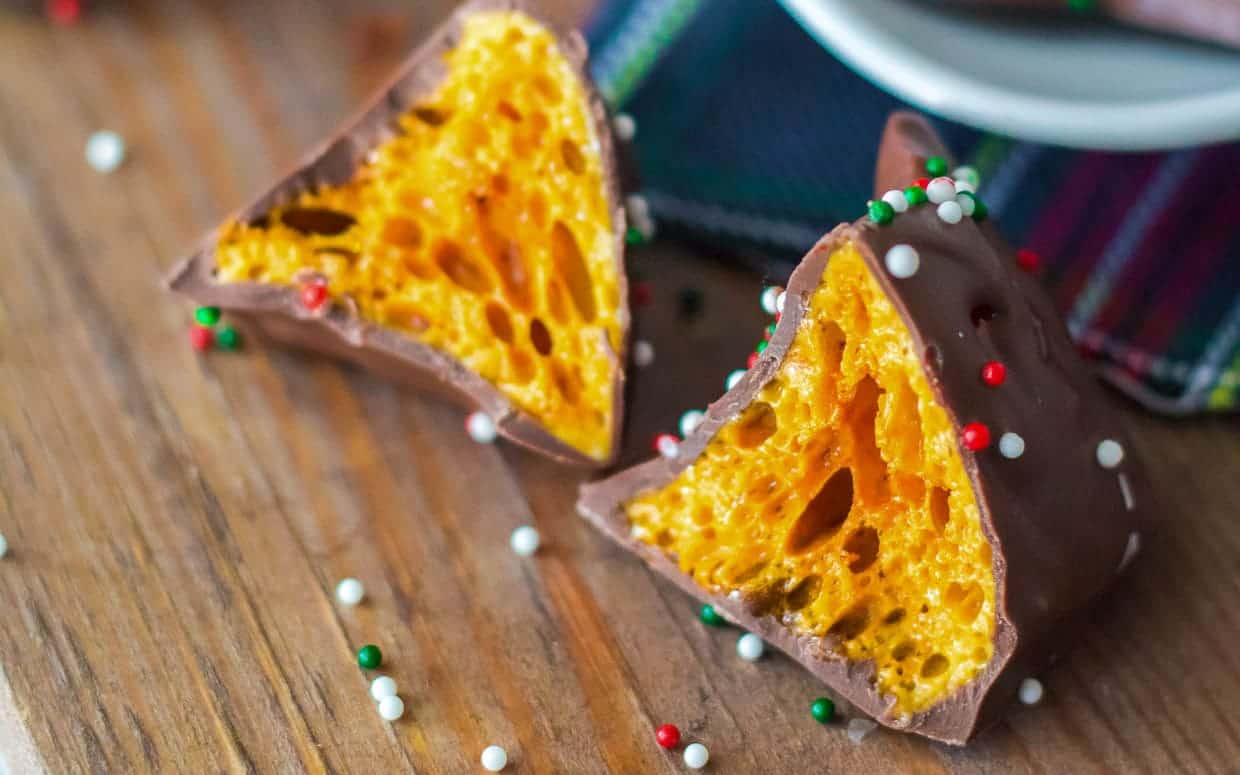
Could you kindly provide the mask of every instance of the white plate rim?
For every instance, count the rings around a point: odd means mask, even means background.
[[[1240,84],[1233,90],[1201,95],[1159,100],[1137,105],[1120,106],[1048,98],[997,88],[962,71],[897,45],[896,41],[857,27],[851,14],[843,13],[824,0],[779,0],[782,4],[812,36],[857,72],[889,92],[932,113],[976,127],[1022,139],[1071,147],[1127,151],[1159,150],[1240,139]]]

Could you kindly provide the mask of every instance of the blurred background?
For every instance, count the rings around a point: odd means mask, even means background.
[[[971,124],[942,120],[939,128],[960,162],[974,168],[982,182],[979,191],[1013,243],[1042,256],[1041,274],[1077,340],[1116,385],[1155,410],[1172,413],[1235,408],[1240,380],[1240,224],[1240,145],[1226,142],[1240,134],[1240,33],[1240,7],[1186,0],[1174,5],[1189,19],[1218,14],[1217,26],[1184,36],[1180,18],[1138,18],[1153,29],[1119,23],[1092,3],[1048,4],[1047,13],[994,14],[988,3],[957,4],[908,0],[700,0],[696,2],[604,1],[589,18],[596,80],[610,101],[639,119],[637,147],[646,193],[666,233],[704,240],[777,276],[833,224],[858,217],[871,190],[877,135],[888,112],[907,104],[891,91]],[[1095,151],[1089,145],[1141,148],[1143,152]],[[1228,31],[1230,46],[1198,37]],[[1035,142],[1046,137],[1087,147],[1072,148]]]

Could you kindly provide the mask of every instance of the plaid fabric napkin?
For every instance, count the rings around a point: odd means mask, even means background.
[[[636,151],[644,189],[660,229],[736,251],[759,253],[785,273],[827,229],[860,216],[870,195],[877,140],[888,112],[904,105],[846,68],[804,32],[775,0],[605,0],[589,28],[594,76],[606,100],[637,119]],[[1240,143],[1162,153],[1082,152],[1018,141],[938,121],[942,135],[962,163],[973,165],[981,174],[980,193],[1013,243],[1036,251],[1044,258],[1043,278],[1082,349],[1098,358],[1107,378],[1152,409],[1173,414],[1233,409],[1240,405]]]

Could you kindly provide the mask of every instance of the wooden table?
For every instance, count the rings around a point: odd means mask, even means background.
[[[964,751],[882,731],[854,746],[839,725],[818,726],[807,709],[823,688],[783,656],[746,664],[734,656],[735,631],[703,628],[691,601],[595,534],[572,510],[579,477],[506,445],[477,446],[462,433],[462,413],[347,368],[251,343],[241,354],[197,355],[185,343],[189,310],[160,291],[157,279],[199,234],[274,176],[357,104],[450,2],[404,2],[407,35],[381,7],[362,2],[116,2],[73,29],[51,29],[34,17],[0,15],[0,528],[12,547],[0,566],[0,748],[9,772],[475,772],[482,747],[503,744],[518,773],[681,773],[684,764],[654,745],[652,727],[670,721],[712,750],[712,771],[721,773],[892,772],[1239,772],[1240,763],[1240,443],[1234,419],[1166,421],[1117,402],[1160,488],[1168,526],[1097,614],[1080,647],[1047,676],[1042,706],[1014,709],[1005,723]],[[757,279],[670,244],[637,251],[634,266],[658,277],[655,304],[638,313],[637,331],[657,348],[657,365],[638,374],[627,459],[644,456],[651,433],[719,394],[724,375],[742,361],[761,326]],[[408,705],[407,717],[392,726],[378,717],[352,653],[365,642],[378,643]],[[102,176],[85,168],[82,148],[89,133],[106,126],[126,136],[131,156],[119,172]],[[529,561],[508,551],[508,535],[523,522],[539,527],[545,547]],[[334,603],[334,583],[352,574],[366,582],[367,602],[351,610]],[[705,290],[704,314],[692,324],[677,319],[676,293],[691,285]],[[573,19],[585,0],[560,0],[554,10]]]

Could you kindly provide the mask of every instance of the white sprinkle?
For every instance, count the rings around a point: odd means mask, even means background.
[[[655,223],[652,217],[647,213],[643,214],[633,214],[632,221],[632,225],[640,234],[645,242],[653,239],[657,231]]]
[[[915,275],[919,267],[919,254],[912,246],[905,244],[898,244],[891,247],[886,254],[884,260],[887,269],[892,276],[901,279],[906,279]]]
[[[847,735],[850,741],[854,744],[858,744],[875,729],[877,728],[877,724],[869,719],[861,718],[854,718],[849,721],[847,728]]]
[[[1141,542],[1139,532],[1133,531],[1129,535],[1125,550],[1117,571],[1122,571],[1135,557],[1139,553]]]
[[[8,543],[6,538],[0,533],[0,559],[7,555],[8,551]]]
[[[908,207],[908,201],[906,196],[903,191],[896,189],[892,189],[883,194],[881,199],[892,207],[895,213],[904,213]]]
[[[764,312],[769,315],[775,315],[778,310],[777,303],[778,296],[783,290],[778,286],[769,286],[763,289],[761,297],[761,306]]]
[[[956,224],[960,222],[963,216],[963,211],[959,204],[954,201],[947,201],[938,205],[937,214],[940,219],[949,224]]]
[[[626,113],[618,113],[613,119],[613,127],[616,137],[625,142],[629,142],[633,140],[637,131],[637,124],[634,118],[630,115]]]
[[[397,696],[393,695],[384,697],[378,702],[378,711],[381,717],[388,721],[394,721],[398,719],[403,715],[405,708],[403,700]]]
[[[390,677],[385,675],[381,675],[372,680],[369,691],[374,701],[379,702],[388,697],[396,696],[397,692],[397,683]]]
[[[953,170],[951,177],[957,181],[957,191],[962,190],[958,187],[960,183],[965,183],[971,187],[967,190],[974,191],[981,185],[980,174],[973,166],[963,165]]]
[[[1099,464],[1105,468],[1111,469],[1116,467],[1122,462],[1124,455],[1124,449],[1117,441],[1110,439],[1106,439],[1098,444],[1096,451],[1096,457]]]
[[[491,745],[484,749],[481,756],[481,763],[483,768],[490,772],[498,772],[504,769],[508,762],[508,756],[506,750],[499,746]]]
[[[964,215],[970,217],[974,214],[976,207],[976,201],[973,197],[963,194],[957,194],[955,201],[959,206]]]
[[[93,133],[88,139],[85,150],[87,163],[95,170],[102,173],[109,173],[115,170],[123,163],[125,156],[125,143],[122,137],[114,132],[105,130]]]
[[[687,767],[694,770],[699,770],[705,767],[709,760],[709,751],[702,743],[692,743],[685,747],[683,754],[683,758]]]
[[[730,373],[727,377],[725,383],[726,390],[731,390],[745,376],[746,370],[742,369],[737,369]]]
[[[335,592],[337,600],[342,604],[348,606],[354,606],[361,602],[364,596],[364,587],[361,581],[355,578],[350,577],[342,580],[337,584]]]
[[[642,196],[638,194],[630,194],[625,199],[626,209],[628,214],[632,220],[637,221],[650,218],[650,213],[648,201]]]
[[[475,411],[466,418],[466,427],[468,434],[475,442],[487,444],[494,442],[497,436],[495,424],[492,418],[483,411]]]
[[[1018,691],[1018,695],[1020,702],[1026,705],[1034,705],[1039,703],[1042,699],[1044,690],[1041,682],[1035,678],[1026,678],[1021,683]]]
[[[968,181],[956,179],[955,182],[955,188],[957,195],[964,192],[975,193],[976,189],[974,185]]]
[[[633,346],[633,357],[634,365],[639,368],[643,368],[647,367],[653,363],[655,359],[655,351],[653,346],[648,340],[637,340]]]
[[[1117,476],[1122,498],[1127,511],[1134,511],[1136,506],[1130,483],[1125,473],[1121,472]]]
[[[522,557],[532,556],[538,549],[540,545],[540,534],[536,528],[527,525],[516,528],[510,536],[510,546],[513,552]]]
[[[926,191],[927,197],[931,203],[938,204],[954,200],[956,194],[955,183],[952,179],[944,177],[939,177],[930,181],[927,186]]]
[[[656,444],[658,453],[665,458],[676,458],[679,454],[680,443],[670,434],[663,434],[658,437]]]
[[[999,440],[999,450],[1002,456],[1009,459],[1015,459],[1021,457],[1025,450],[1025,443],[1023,438],[1019,435],[1013,432],[1007,432],[1002,434]]]
[[[736,648],[738,655],[742,659],[749,662],[754,662],[760,659],[763,655],[765,650],[765,646],[762,640],[758,635],[751,633],[744,633],[737,639]]]
[[[682,438],[687,437],[696,429],[705,418],[705,412],[694,409],[685,412],[680,419],[679,424],[679,428]]]
[[[782,315],[784,310],[786,295],[786,290],[780,290],[775,303],[776,312]]]

